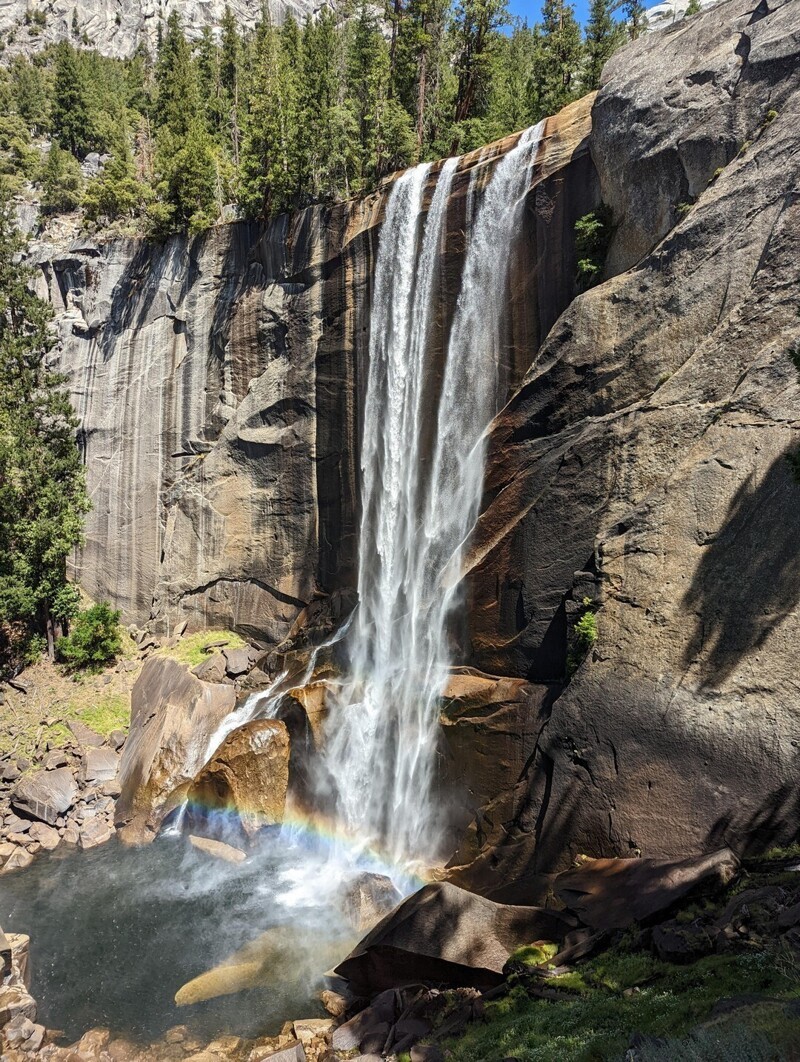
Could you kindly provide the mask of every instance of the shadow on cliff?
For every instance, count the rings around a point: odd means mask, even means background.
[[[773,463],[762,480],[756,483],[754,473],[738,488],[719,532],[706,548],[682,603],[695,617],[696,627],[684,653],[685,667],[700,660],[703,688],[719,686],[734,670],[744,656],[760,647],[769,635],[797,606],[800,596],[800,487],[793,479],[785,454],[781,454]]]
[[[730,847],[741,857],[759,855],[777,845],[781,846],[795,842],[800,834],[800,793],[794,783],[786,782],[767,793],[756,809],[744,815],[738,806],[733,807],[719,816],[710,830],[706,843],[706,850],[711,851],[724,847]],[[796,777],[796,769],[788,772],[791,777]]]

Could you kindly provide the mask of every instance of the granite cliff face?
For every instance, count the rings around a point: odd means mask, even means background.
[[[499,898],[530,900],[573,854],[672,856],[721,847],[763,847],[795,836],[798,811],[797,690],[800,494],[785,456],[797,449],[800,388],[788,348],[800,338],[798,307],[800,212],[800,6],[796,0],[728,1],[624,49],[607,66],[601,91],[550,119],[528,193],[521,254],[514,265],[504,358],[509,401],[491,427],[483,509],[470,548],[462,663],[504,679],[462,671],[445,691],[442,774],[456,789],[453,878]],[[47,290],[60,312],[61,363],[71,372],[94,506],[77,572],[91,594],[112,599],[130,618],[164,632],[181,615],[194,624],[232,625],[270,647],[316,618],[324,595],[352,589],[357,555],[359,430],[372,274],[389,184],[370,197],[329,209],[314,208],[264,228],[242,224],[217,229],[203,240],[35,249]],[[511,138],[462,159],[447,210],[444,305],[429,355],[434,380],[463,257],[463,221],[469,189],[515,141]],[[614,225],[603,283],[576,298],[573,222],[603,201]],[[565,678],[574,625],[587,600],[595,609],[599,640],[567,684]]]
[[[267,645],[281,641],[314,592],[352,587],[357,556],[359,422],[374,254],[389,186],[370,197],[330,209],[312,208],[263,228],[242,224],[220,227],[202,241],[173,240],[161,248],[142,243],[74,244],[70,252],[35,246],[44,288],[59,312],[62,366],[70,373],[73,398],[80,416],[93,506],[77,574],[92,596],[112,599],[130,621],[151,622],[162,632],[183,615],[194,625],[232,625]],[[506,356],[510,383],[520,381],[541,339],[574,294],[575,255],[570,236],[575,219],[593,207],[599,190],[587,148],[590,98],[551,120],[532,177],[523,254],[516,270]],[[515,137],[463,157],[448,206],[445,284],[451,305],[458,291],[466,197],[472,182],[485,180]],[[442,354],[438,340],[430,351],[432,374]]]
[[[785,457],[798,447],[800,389],[789,351],[800,335],[798,288],[800,257],[800,6],[795,2],[754,4],[733,0],[623,51],[609,63],[592,115],[591,151],[616,227],[606,266],[612,278],[575,300],[551,331],[521,386],[493,426],[484,509],[473,545],[471,574],[474,663],[491,672],[543,679],[563,673],[567,631],[585,595],[600,602],[597,644],[540,727],[535,754],[520,779],[514,816],[485,820],[483,864],[469,879],[504,892],[491,868],[501,860],[508,878],[534,879],[575,852],[672,854],[730,843],[740,850],[784,841],[797,833],[798,783],[796,648],[798,637],[800,491]]]
[[[79,38],[85,35],[100,53],[115,58],[130,58],[141,45],[154,54],[157,42],[159,26],[163,28],[171,13],[178,12],[188,37],[198,39],[206,26],[215,29],[220,26],[226,5],[225,0],[147,0],[134,4],[126,4],[119,0],[4,0],[0,5],[0,32],[6,44],[5,55],[32,54],[49,44],[74,39],[73,16],[76,20]],[[266,6],[272,18],[280,22],[287,12],[300,19],[326,5],[315,0],[268,0]],[[240,29],[252,29],[260,19],[265,5],[259,0],[228,0],[229,6]]]

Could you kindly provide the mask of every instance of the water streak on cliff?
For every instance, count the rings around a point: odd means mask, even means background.
[[[369,367],[361,455],[362,489],[358,610],[350,643],[351,667],[331,716],[325,756],[335,787],[336,812],[349,832],[386,845],[395,859],[434,857],[437,853],[437,814],[431,803],[439,699],[449,665],[448,624],[459,599],[462,548],[476,519],[481,495],[485,452],[484,431],[497,410],[502,319],[506,302],[510,254],[544,123],[527,131],[497,167],[487,188],[478,197],[474,219],[467,217],[467,245],[460,292],[451,326],[438,402],[431,403],[430,389],[434,384],[428,340],[439,294],[437,278],[451,184],[458,160],[448,160],[442,168],[424,226],[420,220],[429,165],[421,165],[402,175],[394,185],[380,237],[370,329]],[[428,441],[431,416],[437,417],[432,455]]]

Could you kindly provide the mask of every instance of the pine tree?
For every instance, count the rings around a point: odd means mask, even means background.
[[[585,29],[585,44],[587,60],[585,78],[585,86],[589,91],[599,88],[601,73],[605,64],[612,54],[624,41],[624,29],[613,19],[613,12],[617,6],[614,0],[591,0],[588,22]]]
[[[168,129],[170,134],[179,141],[186,136],[197,115],[198,109],[198,97],[197,84],[189,46],[184,35],[177,12],[173,12],[168,19],[166,32],[157,59],[155,77],[158,88],[158,93],[153,110],[156,125]]]
[[[534,118],[539,119],[555,113],[579,95],[578,72],[583,55],[580,27],[576,21],[572,5],[563,0],[545,0],[542,10],[542,21],[540,29],[540,51],[532,89]]]
[[[26,123],[31,133],[36,136],[49,128],[49,113],[50,105],[48,97],[48,90],[42,68],[20,56],[16,56],[11,65],[11,88],[16,110]]]
[[[75,50],[65,42],[61,42],[56,47],[55,78],[51,119],[53,133],[63,147],[80,157],[90,149],[93,135],[89,104]]]
[[[622,5],[622,9],[625,15],[628,33],[631,40],[636,40],[645,30],[647,26],[646,8],[642,0],[626,0]]]
[[[76,438],[77,421],[60,377],[47,368],[46,357],[52,342],[49,328],[50,308],[31,291],[29,272],[19,261],[23,242],[16,231],[10,211],[5,204],[0,205],[0,373],[4,382],[0,394],[0,651],[5,669],[17,667],[26,640],[34,632],[46,633],[52,654],[56,620],[66,619],[76,600],[66,581],[66,559],[82,538],[83,518],[89,506]]]
[[[702,10],[699,1],[700,0],[689,0],[689,3],[684,13],[684,17],[688,17],[698,13]]]
[[[232,160],[235,167],[239,166],[239,157],[241,137],[240,90],[240,71],[242,60],[242,47],[235,20],[229,6],[226,5],[221,25],[222,35],[219,63],[219,76],[225,116],[225,123],[228,133]],[[297,28],[293,18],[288,14],[284,24],[291,23],[296,34]]]
[[[392,78],[396,95],[405,108],[415,119],[417,146],[420,152],[438,133],[435,120],[443,81],[442,70],[448,59],[445,44],[446,22],[448,10],[447,0],[410,0],[399,21],[396,32],[396,56]]]
[[[507,0],[459,0],[454,13],[454,33],[456,41],[456,64],[458,75],[458,89],[455,118],[457,122],[485,113],[488,98],[491,64],[491,52],[497,41],[499,28],[508,23]]]
[[[58,141],[54,141],[51,145],[44,168],[43,179],[42,209],[46,213],[63,213],[75,210],[81,205],[83,180],[78,162],[69,152],[62,149]]]

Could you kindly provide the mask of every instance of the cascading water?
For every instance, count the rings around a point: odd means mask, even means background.
[[[312,1004],[321,970],[347,952],[361,933],[344,918],[343,890],[364,868],[391,875],[401,893],[417,887],[410,863],[437,857],[437,818],[432,800],[439,698],[450,661],[447,626],[457,605],[465,544],[478,514],[484,469],[485,430],[496,410],[510,255],[541,132],[541,126],[524,133],[516,147],[498,162],[489,184],[482,188],[483,165],[476,166],[467,201],[466,246],[461,285],[444,348],[440,384],[435,365],[443,292],[439,279],[449,200],[458,159],[447,160],[438,176],[427,214],[423,210],[433,174],[429,164],[413,168],[395,181],[380,238],[372,312],[362,451],[362,511],[358,611],[311,655],[303,675],[285,672],[229,716],[195,756],[206,761],[230,732],[253,718],[275,715],[291,688],[311,682],[319,654],[340,641],[351,661],[330,709],[327,742],[316,774],[334,788],[319,795],[318,810],[335,823],[299,818],[267,833],[243,864],[211,863],[191,845],[151,846],[146,858],[113,844],[80,855],[80,864],[60,848],[17,883],[13,875],[4,886],[0,922],[23,931],[33,925],[47,980],[39,1000],[42,1018],[52,1027],[73,1021],[76,1034],[94,1023],[152,1038],[178,1021],[171,1000],[181,984],[221,961],[260,932],[285,950],[262,968],[266,979],[242,1004],[227,995],[180,1016],[211,1034],[242,1030],[242,1021],[259,1031]]]
[[[334,779],[337,816],[349,832],[367,843],[380,842],[396,861],[433,858],[437,855],[438,825],[431,792],[434,777],[438,704],[449,666],[448,622],[458,601],[463,547],[477,517],[483,479],[486,429],[497,408],[501,338],[500,319],[505,310],[510,254],[543,127],[543,123],[523,133],[517,145],[498,164],[469,225],[461,288],[450,332],[438,408],[433,459],[426,461],[424,442],[429,431],[423,398],[432,379],[426,356],[437,288],[436,281],[450,189],[458,159],[449,159],[442,168],[424,226],[419,222],[429,166],[423,164],[401,175],[393,188],[380,236],[370,330],[369,366],[362,443],[362,508],[358,589],[359,603],[351,643],[350,671],[331,714],[326,747],[327,775]]]

